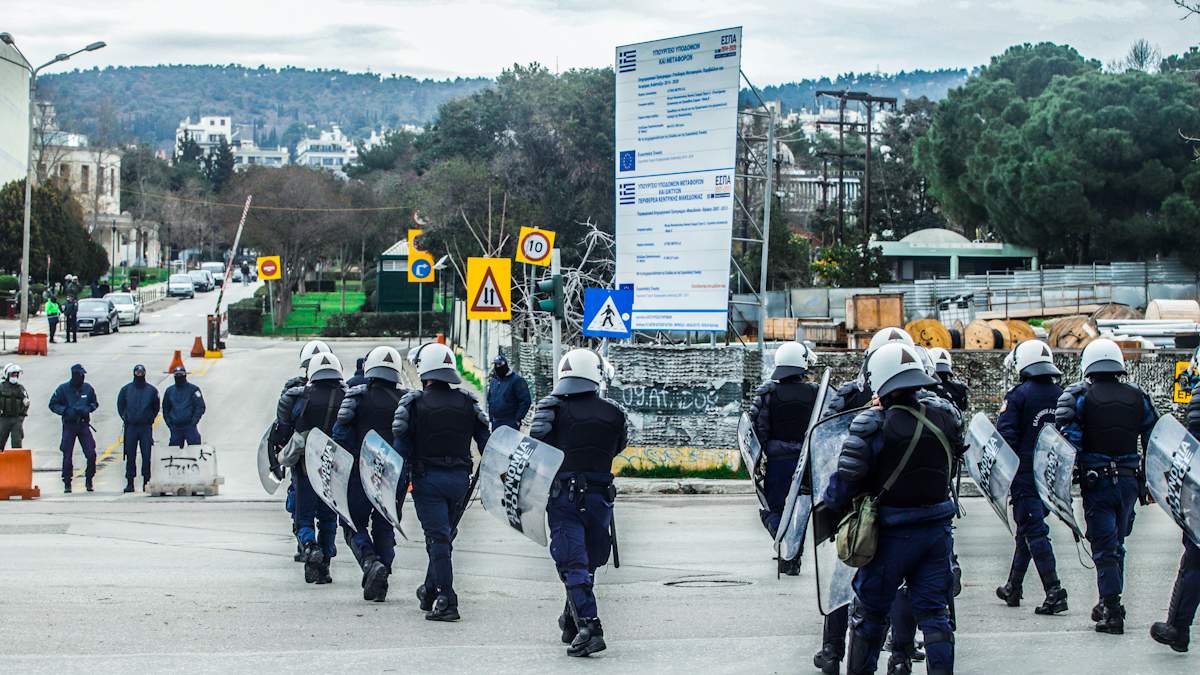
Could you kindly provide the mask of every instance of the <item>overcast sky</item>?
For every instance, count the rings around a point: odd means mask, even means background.
[[[171,63],[323,67],[437,78],[496,74],[507,65],[536,61],[558,68],[611,65],[615,45],[740,25],[744,26],[743,69],[759,85],[846,72],[970,66],[982,64],[1011,44],[1042,41],[1068,42],[1087,56],[1106,62],[1122,55],[1132,41],[1144,36],[1169,55],[1200,41],[1200,18],[1183,21],[1172,0],[739,0],[731,3],[670,0],[493,0],[489,2],[438,0],[329,0],[325,2],[268,0],[205,0],[198,2],[147,0],[1,0],[0,31],[12,32],[27,57],[39,65],[58,51],[72,50],[98,38],[109,42],[106,50],[77,57],[77,67]]]

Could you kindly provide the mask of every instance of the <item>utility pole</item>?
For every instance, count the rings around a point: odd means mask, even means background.
[[[839,116],[836,122],[817,122],[818,126],[838,126],[839,148],[835,155],[838,160],[838,189],[837,193],[838,215],[838,230],[835,238],[840,241],[844,235],[845,221],[845,159],[850,156],[864,157],[864,174],[861,184],[863,200],[863,216],[861,226],[863,232],[869,233],[871,224],[871,205],[870,192],[872,149],[872,135],[873,113],[876,106],[881,110],[888,109],[895,111],[897,102],[897,98],[875,96],[869,93],[843,90],[819,90],[816,94],[819,99],[823,97],[838,99]],[[845,153],[844,136],[847,127],[853,132],[861,132],[865,135],[866,147],[862,155]],[[847,122],[845,118],[846,108],[849,102],[859,103],[859,109],[866,112],[866,123],[856,122]]]

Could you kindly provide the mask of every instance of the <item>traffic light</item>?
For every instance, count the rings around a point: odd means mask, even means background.
[[[561,274],[553,274],[549,278],[536,282],[536,291],[540,294],[544,293],[547,297],[538,297],[537,304],[539,310],[549,312],[559,319],[563,319],[565,311],[565,298],[562,278]]]

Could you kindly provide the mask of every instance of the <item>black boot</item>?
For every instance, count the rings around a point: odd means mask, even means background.
[[[558,625],[561,631],[561,641],[565,644],[571,644],[574,640],[578,633],[578,628],[570,608],[570,601],[566,600],[562,614],[558,617]]]
[[[1095,628],[1096,632],[1118,635],[1123,634],[1125,610],[1121,603],[1120,595],[1112,595],[1104,598],[1103,604],[1104,606],[1102,619],[1096,623]]]
[[[307,542],[302,549],[302,556],[304,563],[304,570],[305,582],[310,584],[315,583],[320,580],[320,566],[324,561],[324,556],[322,552],[315,542]]]
[[[460,620],[460,615],[456,604],[452,605],[448,596],[443,595],[439,595],[433,604],[433,608],[426,614],[425,618],[430,621],[453,622]]]
[[[68,478],[63,480],[64,490],[64,494],[68,494],[72,493],[72,480]]]
[[[1023,588],[1019,585],[1014,585],[1011,581],[996,589],[996,594],[999,599],[1004,600],[1009,607],[1019,607],[1023,596]]]
[[[790,560],[780,559],[777,560],[777,570],[779,574],[790,576],[799,576],[801,567],[799,557]]]
[[[127,478],[126,485],[122,493],[132,493],[135,491],[133,478]]]
[[[330,574],[330,564],[327,560],[319,564],[319,576],[315,582],[318,585],[332,584],[332,578]]]
[[[1150,636],[1157,642],[1168,646],[1175,651],[1183,653],[1188,651],[1190,636],[1188,628],[1178,628],[1168,623],[1162,622],[1155,622],[1150,629]]]
[[[85,488],[87,492],[94,492],[94,485],[92,476],[85,476]]]
[[[1042,615],[1053,615],[1062,613],[1068,610],[1067,596],[1066,590],[1056,585],[1047,590],[1045,600],[1039,607],[1035,608],[1035,614]]]
[[[433,608],[435,598],[430,596],[425,585],[423,584],[416,589],[416,596],[419,602],[419,607],[422,612],[430,612]]]
[[[1092,608],[1091,615],[1091,620],[1094,622],[1100,622],[1104,617],[1104,604],[1102,599]]]
[[[602,625],[598,617],[578,620],[578,633],[567,650],[567,655],[575,657],[586,657],[592,654],[605,650],[606,646]]]
[[[814,655],[813,660],[814,667],[818,668],[824,675],[838,675],[844,649],[826,642],[818,653]]]
[[[385,601],[388,587],[387,580],[389,572],[386,566],[374,555],[364,556],[362,564],[363,574],[362,584],[364,600],[380,602]]]
[[[893,651],[889,657],[888,666],[887,671],[888,675],[911,675],[912,671],[912,661],[904,651]]]

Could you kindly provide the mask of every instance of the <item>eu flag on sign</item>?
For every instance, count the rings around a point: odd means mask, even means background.
[[[632,171],[636,168],[636,150],[628,150],[619,152],[619,169],[621,172]]]

